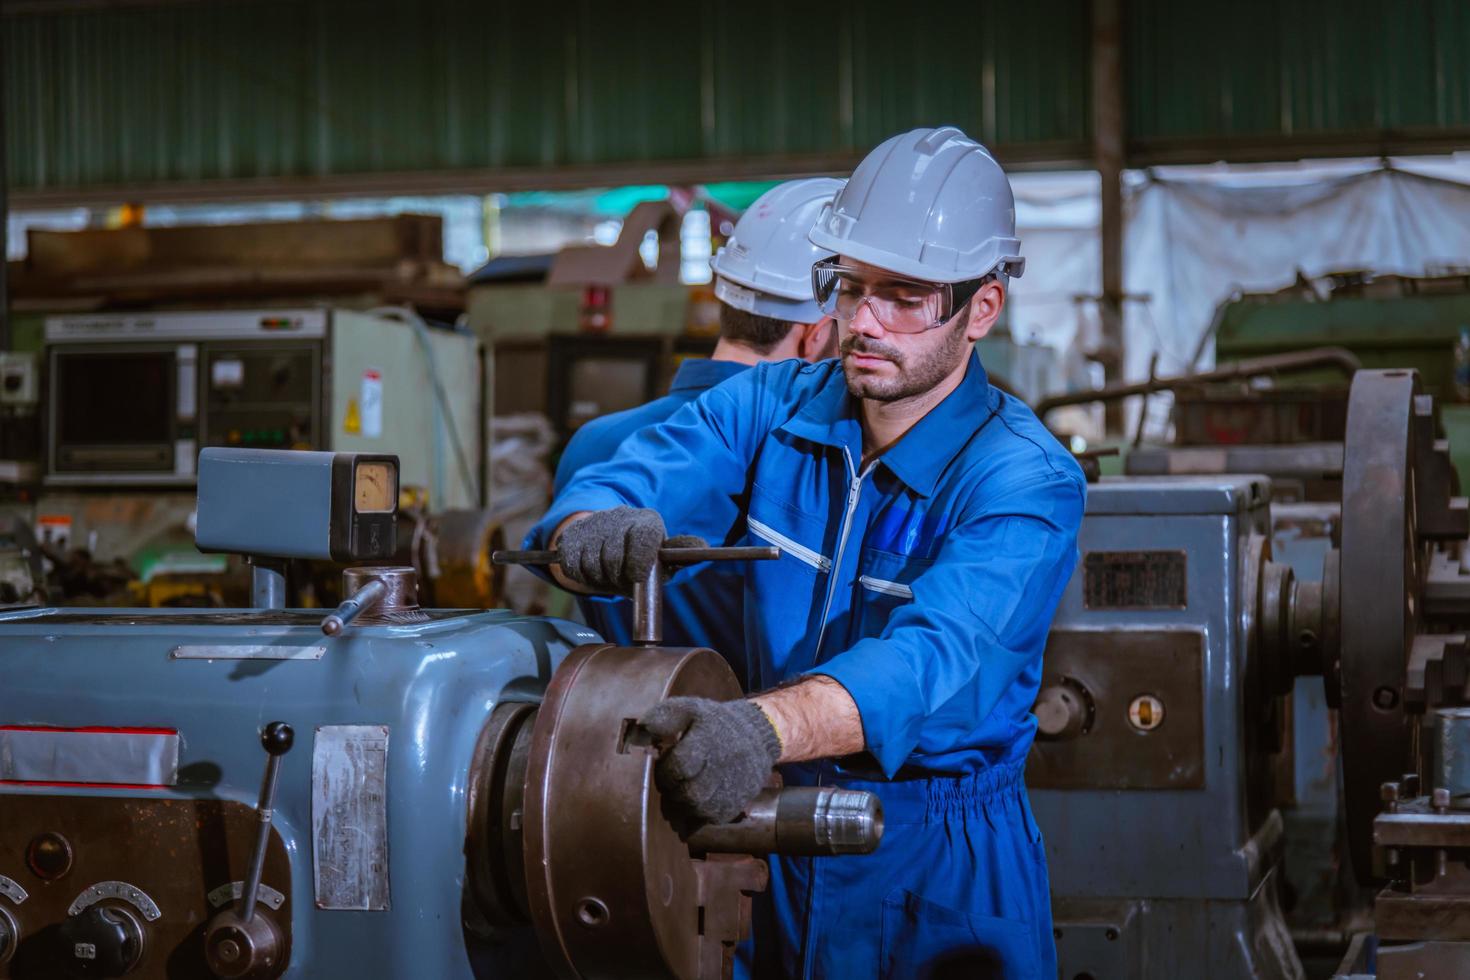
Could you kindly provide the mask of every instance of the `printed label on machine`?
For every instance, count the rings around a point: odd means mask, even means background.
[[[312,768],[312,815],[315,898],[317,907],[330,910],[378,911],[390,908],[386,784],[389,728],[377,725],[349,726],[323,726],[316,729]]]
[[[361,431],[365,438],[378,438],[382,437],[383,419],[383,383],[381,371],[370,368],[365,370],[362,377],[360,395]]]
[[[1089,609],[1182,609],[1187,607],[1187,562],[1186,551],[1089,551],[1083,558],[1083,580],[1084,606]]]

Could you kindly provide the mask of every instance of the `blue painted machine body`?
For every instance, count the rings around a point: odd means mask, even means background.
[[[0,783],[0,838],[46,830],[14,826],[23,795],[229,800],[255,807],[266,757],[258,738],[263,725],[280,719],[294,726],[297,743],[283,758],[273,822],[290,858],[291,956],[289,978],[518,977],[536,973],[536,941],[529,928],[507,932],[502,945],[480,949],[473,966],[461,919],[466,870],[467,786],[475,744],[493,708],[503,701],[537,701],[553,671],[571,649],[597,637],[576,624],[499,612],[432,612],[430,621],[408,625],[352,625],[340,637],[324,638],[318,626],[320,611],[81,610],[45,609],[0,613],[0,726],[178,730],[178,783],[168,788],[140,789]],[[378,912],[319,908],[313,872],[313,743],[319,726],[384,726],[388,731],[386,785],[389,906]],[[179,659],[178,646],[244,645],[326,648],[318,659]],[[151,894],[187,855],[136,854],[130,883]],[[37,893],[49,888],[82,889],[87,881],[37,882],[18,851],[0,847],[0,872]],[[164,975],[156,958],[137,975]],[[169,976],[209,976],[201,961],[198,971],[169,972]],[[81,865],[89,842],[73,840]],[[159,902],[164,918],[177,912]],[[26,903],[11,909],[25,918]]]

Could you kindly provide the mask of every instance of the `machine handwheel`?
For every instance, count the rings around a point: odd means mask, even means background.
[[[1339,581],[1340,623],[1336,669],[1327,663],[1326,677],[1339,676],[1340,708],[1338,712],[1348,838],[1355,875],[1363,884],[1371,884],[1373,819],[1381,811],[1380,786],[1401,776],[1410,760],[1416,721],[1405,715],[1403,679],[1416,628],[1417,597],[1422,594],[1427,544],[1419,532],[1415,482],[1420,468],[1415,437],[1415,400],[1421,390],[1417,373],[1410,371],[1359,371],[1352,383],[1345,434]]]
[[[558,975],[583,978],[718,977],[724,972],[735,944],[749,928],[749,894],[766,886],[767,870],[763,860],[735,855],[694,856],[678,832],[678,814],[665,809],[654,780],[655,752],[635,721],[664,697],[685,695],[727,700],[741,696],[740,685],[722,658],[708,649],[628,648],[590,644],[573,651],[554,676],[534,722],[526,780],[523,835],[528,905],[545,954]]]

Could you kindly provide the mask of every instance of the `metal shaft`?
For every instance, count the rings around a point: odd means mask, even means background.
[[[243,885],[239,917],[246,923],[250,922],[254,913],[266,855],[273,816],[273,808],[281,757],[272,753],[268,757],[258,810],[259,823],[257,836],[246,878]]]
[[[680,566],[713,561],[731,561],[770,560],[779,558],[779,548],[766,546],[742,546],[720,547],[697,547],[661,548],[658,553],[658,561],[665,566]],[[561,554],[556,550],[498,550],[493,553],[492,562],[498,565],[548,565],[558,563]]]
[[[355,619],[378,602],[387,594],[388,586],[382,579],[372,579],[352,595],[346,599],[330,614],[321,622],[321,631],[328,636],[334,636],[338,634]]]
[[[655,561],[645,581],[635,584],[632,597],[633,613],[633,642],[638,645],[655,646],[661,642],[663,565],[661,561]]]
[[[252,557],[252,607],[259,609],[284,609],[286,602],[286,589],[285,562],[279,559],[260,557]]]
[[[877,848],[883,833],[883,817],[880,799],[872,793],[829,787],[796,787],[763,790],[739,820],[728,824],[706,825],[692,833],[687,841],[692,851],[698,852],[826,856],[870,853]]]

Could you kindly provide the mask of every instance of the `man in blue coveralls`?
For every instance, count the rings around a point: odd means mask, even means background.
[[[752,543],[780,545],[780,560],[750,563],[745,572],[746,643],[757,695],[730,702],[671,697],[640,720],[661,745],[657,775],[664,794],[703,820],[738,817],[777,762],[787,785],[837,785],[878,793],[885,811],[885,835],[874,854],[830,859],[772,858],[770,888],[756,914],[754,977],[1053,977],[1056,971],[1044,849],[1022,782],[1048,625],[1074,566],[1086,484],[1078,467],[1025,406],[991,386],[972,346],[1000,317],[1008,278],[1022,273],[1009,180],[983,147],[947,126],[894,136],[868,155],[810,231],[813,244],[836,255],[813,268],[814,295],[842,326],[841,360],[760,364],[626,440],[612,460],[580,471],[528,538],[528,547],[559,547],[558,580],[571,589],[626,592],[650,569],[668,527],[707,537],[725,532],[705,521],[713,501],[735,500]]]
[[[812,295],[811,267],[817,260],[831,256],[808,241],[808,232],[820,212],[845,182],[830,178],[811,178],[786,182],[765,192],[750,205],[737,223],[731,237],[712,263],[720,309],[720,337],[710,359],[688,359],[681,364],[666,396],[640,407],[594,419],[580,428],[566,446],[556,472],[555,491],[558,495],[583,467],[608,460],[627,437],[645,427],[663,421],[704,392],[760,363],[796,358],[811,362],[836,355],[836,328],[832,319],[820,310]],[[744,659],[743,583],[738,569],[718,562],[685,571],[664,587],[663,641],[670,646],[707,647],[725,655],[744,685],[747,681]],[[632,605],[625,597],[583,595],[578,598],[585,620],[607,640],[625,646],[632,642]],[[709,524],[726,526],[716,540],[745,535],[740,513],[733,499],[713,500]]]

